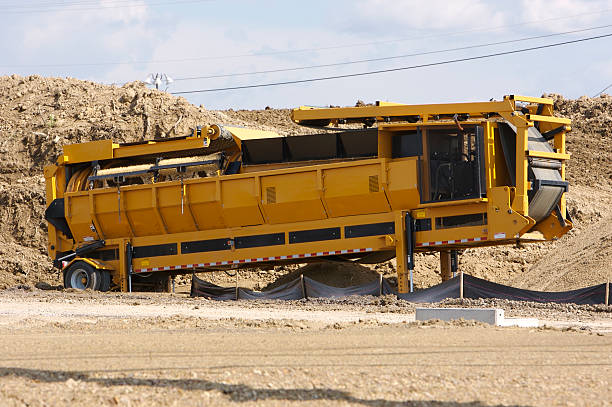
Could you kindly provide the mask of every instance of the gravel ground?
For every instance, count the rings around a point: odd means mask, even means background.
[[[26,290],[6,290],[0,293],[0,406],[122,405],[139,406],[211,405],[278,406],[298,405],[425,406],[580,406],[611,405],[612,349],[612,308],[491,301],[447,301],[436,306],[494,306],[504,308],[507,315],[546,318],[552,323],[539,328],[498,328],[471,321],[438,322],[413,322],[415,305],[390,297],[364,297],[335,300],[218,302],[181,295],[137,294]]]
[[[29,289],[8,289],[0,292],[0,303],[23,304],[23,310],[14,311],[17,318],[46,314],[45,319],[53,315],[54,304],[68,316],[81,314],[85,306],[89,313],[100,313],[109,316],[119,316],[124,314],[135,317],[168,316],[175,314],[212,319],[235,317],[245,317],[249,319],[260,319],[270,313],[277,319],[285,316],[290,319],[301,320],[324,320],[331,317],[318,318],[319,313],[338,315],[345,315],[370,316],[381,319],[385,313],[390,322],[403,322],[401,314],[414,314],[416,307],[492,307],[504,309],[507,317],[526,317],[569,322],[579,324],[591,321],[608,320],[612,321],[612,306],[539,303],[493,299],[449,299],[437,304],[417,304],[398,299],[392,295],[379,297],[367,296],[357,296],[334,299],[323,298],[291,301],[273,300],[247,300],[219,302],[200,297],[191,299],[186,293],[171,294],[157,293],[103,293],[91,291],[63,290],[43,290],[27,288]],[[0,307],[0,315],[6,315],[10,307]],[[26,314],[26,308],[31,310],[31,314]]]
[[[175,405],[269,405],[460,406],[539,405],[543,406],[570,405],[582,406],[611,405],[612,345],[609,336],[539,329],[532,330],[488,327],[477,324],[416,324],[368,327],[360,325],[345,328],[301,331],[289,326],[225,326],[216,323],[191,326],[166,325],[154,329],[124,325],[98,325],[94,322],[85,325],[62,326],[49,330],[0,328],[0,403],[7,406],[90,405],[170,406]]]

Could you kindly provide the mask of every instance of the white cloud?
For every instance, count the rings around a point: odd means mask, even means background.
[[[141,23],[148,19],[149,14],[149,10],[144,0],[130,0],[121,5],[121,7],[115,7],[118,3],[114,0],[100,0],[100,7],[104,7],[102,12],[105,16],[107,18],[112,21],[117,21],[126,24],[138,22]]]
[[[8,67],[0,67],[0,73],[36,74],[54,76],[70,76],[91,79],[102,79],[106,71],[114,71],[118,67],[104,63],[123,61],[137,61],[148,60],[157,43],[163,39],[166,33],[174,28],[176,22],[157,24],[144,0],[131,0],[121,4],[121,7],[110,7],[118,3],[101,0],[94,6],[67,6],[53,12],[37,13],[30,15],[18,15],[0,29],[2,36],[12,40],[0,42],[0,50]],[[111,83],[121,78],[114,78]],[[134,69],[123,67],[130,71]]]
[[[565,31],[582,27],[600,20],[602,16],[608,16],[612,14],[612,0],[521,0],[521,18],[525,22],[544,20],[536,27],[540,29],[554,32]]]
[[[401,1],[393,0],[358,0],[355,6],[355,13],[358,18],[354,23],[369,25],[377,26],[381,30],[394,32],[418,29],[435,30],[444,30],[468,27],[472,28],[485,25],[494,26],[502,25],[505,20],[504,15],[494,3],[481,0],[405,0]]]
[[[146,28],[148,12],[145,2],[141,0],[131,0],[119,7],[111,7],[113,0],[100,0],[96,6],[86,7],[75,5],[67,6],[53,13],[34,14],[29,18],[31,22],[23,32],[23,40],[25,48],[35,48],[45,45],[61,43],[74,37],[74,32],[79,32],[81,38],[95,38],[123,31],[123,34],[128,34],[125,30]]]

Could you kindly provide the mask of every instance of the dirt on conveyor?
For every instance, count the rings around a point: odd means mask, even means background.
[[[109,86],[70,78],[22,77],[14,75],[0,77],[0,150],[3,158],[0,163],[0,289],[20,285],[32,286],[41,281],[55,286],[61,282],[46,253],[46,223],[43,218],[45,203],[43,167],[54,162],[61,151],[62,145],[109,138],[117,142],[126,142],[186,135],[194,126],[208,124],[230,124],[275,131],[283,135],[309,134],[319,130],[297,126],[289,118],[290,109],[279,109],[210,111],[203,106],[194,106],[181,97],[148,88],[141,82],[132,82],[121,87]],[[555,109],[560,116],[571,117],[573,130],[568,137],[568,149],[573,154],[567,169],[571,185],[568,199],[571,216],[575,219],[576,228],[557,242],[527,246],[522,248],[504,247],[465,250],[459,263],[466,273],[498,282],[533,289],[566,290],[604,282],[608,276],[608,265],[612,260],[612,219],[608,209],[612,199],[612,97],[607,95],[596,98],[565,99],[553,94]],[[316,274],[316,279],[332,285],[353,284],[376,278],[378,271],[391,278],[395,275],[395,261],[370,267],[371,274],[362,265],[342,264],[340,275],[332,265],[308,266],[304,272]],[[252,288],[264,288],[288,273],[296,273],[296,266],[266,270],[250,269],[240,273],[240,279]],[[418,288],[439,283],[439,260],[436,255],[418,255],[415,282]],[[235,279],[222,273],[212,279],[221,284],[232,284]],[[354,275],[353,279],[341,276]]]

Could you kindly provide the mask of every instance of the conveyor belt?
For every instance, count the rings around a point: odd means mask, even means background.
[[[560,175],[561,161],[553,159],[546,159],[534,158],[529,160],[528,173],[528,180],[532,183],[532,188],[529,192],[529,216],[538,222],[548,217],[558,204],[562,195],[567,189],[567,184]],[[516,127],[506,122],[499,125],[502,146],[512,181],[515,185]],[[554,152],[553,148],[535,127],[529,127],[528,132],[528,151]]]

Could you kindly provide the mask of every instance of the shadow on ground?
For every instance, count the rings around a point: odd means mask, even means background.
[[[471,402],[451,402],[432,400],[412,400],[398,401],[382,399],[365,399],[354,397],[348,392],[327,388],[303,389],[298,388],[280,389],[269,389],[257,388],[242,384],[228,384],[199,379],[167,379],[115,378],[93,377],[86,373],[75,371],[63,371],[17,368],[0,368],[0,378],[9,376],[25,378],[38,382],[53,383],[62,383],[70,379],[88,383],[94,383],[105,387],[118,386],[135,386],[168,388],[172,387],[187,391],[217,391],[223,393],[233,402],[244,402],[274,400],[299,401],[326,400],[336,400],[358,405],[394,407],[405,406],[453,407],[496,407],[479,401]]]

